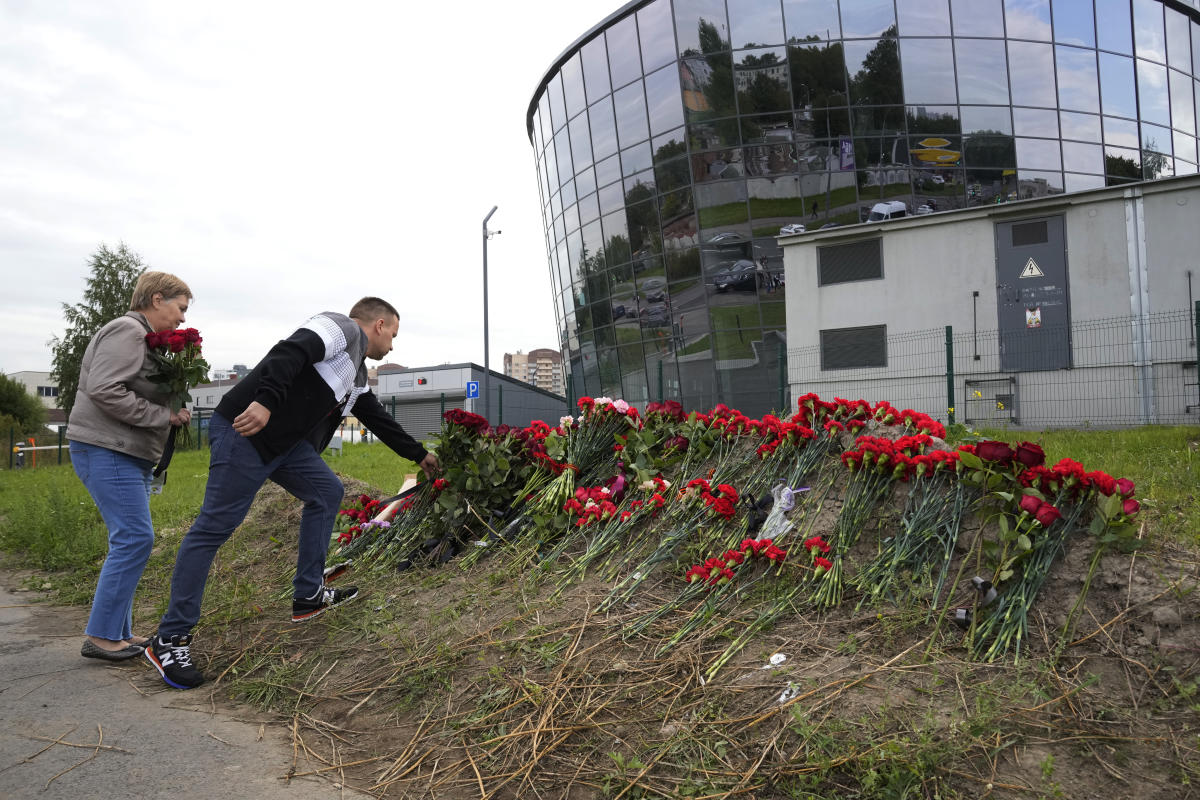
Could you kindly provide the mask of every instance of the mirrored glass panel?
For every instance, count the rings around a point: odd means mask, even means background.
[[[611,87],[604,34],[601,33],[582,47],[581,55],[586,93],[589,103],[593,103],[611,92]]]
[[[617,124],[618,140],[623,148],[649,136],[645,98],[641,80],[615,92],[613,96]]]
[[[1138,150],[1120,147],[1105,146],[1105,173],[1108,185],[1138,181],[1142,180],[1141,155]]]
[[[1142,154],[1142,175],[1144,180],[1155,180],[1174,176],[1174,159],[1169,155],[1144,150]]]
[[[953,31],[956,36],[1002,37],[1004,29],[1004,18],[1002,0],[951,0]]]
[[[687,124],[688,139],[691,150],[695,151],[735,146],[740,142],[738,120],[734,118],[701,123],[691,123]]]
[[[799,109],[839,107],[846,105],[846,70],[842,43],[788,47],[787,56],[791,71],[791,85],[794,107]]]
[[[685,186],[689,185],[690,168],[688,159],[686,155],[675,158],[656,162],[654,169],[657,189],[661,193],[666,193]]]
[[[784,36],[781,6],[778,0],[728,0],[727,9],[729,15],[732,47],[739,48],[783,44],[785,40]]]
[[[1177,172],[1180,158],[1194,164],[1197,160],[1197,141],[1195,137],[1178,131],[1173,132],[1174,152],[1176,158]]]
[[[1055,140],[1032,139],[1017,137],[1016,144],[1017,163],[1021,168],[1044,169],[1061,169],[1061,159],[1059,142]]]
[[[851,41],[845,43],[846,67],[850,77],[850,95],[852,105],[902,105],[901,70],[898,49],[898,41],[893,35],[874,41]]]
[[[705,120],[736,116],[731,53],[724,52],[707,56],[687,58],[680,62],[680,79],[682,86],[682,98],[688,122]]]
[[[960,102],[968,103],[1009,104],[1009,95],[1005,43],[998,39],[960,39],[954,41]]]
[[[880,142],[883,150],[878,157],[884,163],[911,163],[914,167],[936,169],[956,166],[961,163],[963,156],[962,137],[953,135],[909,136],[908,147],[908,158],[904,158],[902,152],[895,142],[884,140]],[[872,152],[870,163],[880,163]]]
[[[1099,84],[1095,51],[1065,46],[1056,47],[1059,102],[1060,107],[1073,110],[1098,113],[1100,109]]]
[[[690,156],[693,180],[698,183],[744,177],[745,173],[743,166],[743,157],[741,148],[730,148],[699,153],[694,153]]]
[[[1064,170],[1073,172],[1103,174],[1103,150],[1101,145],[1067,141],[1062,143],[1062,161]]]
[[[568,129],[570,133],[574,165],[576,171],[580,171],[592,162],[588,121],[587,114],[580,114],[569,123]]]
[[[1196,133],[1196,117],[1194,107],[1193,81],[1190,77],[1174,70],[1169,70],[1169,81],[1171,112],[1171,123],[1173,128],[1192,134]]]
[[[1191,30],[1192,54],[1192,74],[1200,79],[1200,23],[1192,22],[1190,26]]]
[[[1165,67],[1139,58],[1136,62],[1139,106],[1142,120],[1169,126],[1170,118],[1167,83],[1167,71]]]
[[[836,4],[825,0],[783,0],[783,9],[787,41],[792,42],[837,40],[841,36],[838,10]]]
[[[1048,0],[1004,0],[1007,38],[1025,39],[1051,41],[1051,23],[1050,6]]]
[[[666,64],[675,60],[674,24],[671,14],[670,0],[657,0],[637,12],[638,29],[641,48],[643,70],[647,73],[651,72]]]
[[[910,105],[955,103],[957,99],[955,86],[954,60],[951,40],[947,39],[904,39],[900,42],[904,53],[901,61],[904,95]]]
[[[744,132],[749,143],[743,147],[747,175],[782,175],[796,172],[796,163],[795,148],[790,137],[791,127],[772,127],[781,117],[773,116],[760,117],[742,121]]]
[[[1104,144],[1130,148],[1139,148],[1138,124],[1131,120],[1103,117]]]
[[[1132,31],[1128,0],[1095,0],[1096,18],[1100,23],[1097,28],[1097,42],[1099,48],[1127,55],[1132,55]]]
[[[639,252],[658,239],[660,230],[657,206],[652,199],[639,202],[632,202],[626,206],[627,225],[632,256],[635,261],[639,258]],[[628,192],[627,199],[632,200],[647,194],[639,190]]]
[[[904,37],[921,36],[950,36],[950,14],[947,0],[897,0],[897,11],[899,34]]]
[[[1175,175],[1179,176],[1195,174],[1199,171],[1197,165],[1186,161],[1176,156],[1174,165],[1175,167]]]
[[[574,173],[571,157],[568,129],[564,128],[555,135],[554,144],[556,155],[556,162],[558,166],[558,181],[559,185],[567,183]]]
[[[649,143],[642,143],[621,151],[622,175],[628,177],[649,169],[653,166],[651,149]]]
[[[1053,5],[1054,40],[1059,43],[1090,47],[1095,46],[1095,25],[1093,4],[1092,0],[1054,0]]]
[[[907,131],[912,134],[959,134],[961,131],[957,106],[909,106],[906,113]]]
[[[575,181],[577,192],[582,196],[590,193],[594,193],[596,189],[594,170],[589,166],[576,174]]]
[[[650,121],[650,132],[655,135],[683,125],[683,109],[680,91],[679,70],[676,65],[671,64],[647,76],[645,81],[647,108]]]
[[[604,215],[601,220],[603,234],[605,239],[606,261],[610,268],[627,263],[630,259],[630,252],[628,242],[628,233],[625,214],[623,210]]]
[[[567,118],[573,118],[579,114],[586,105],[586,97],[583,84],[583,75],[580,57],[577,53],[567,60],[560,69],[559,73],[562,79],[565,99]]]
[[[1173,137],[1171,131],[1167,128],[1146,123],[1142,123],[1140,127],[1141,131],[1141,146],[1143,151],[1151,151],[1170,155],[1173,151]]]
[[[562,96],[562,84],[561,77],[557,72],[547,85],[545,95],[548,101],[553,131],[557,131],[566,124],[565,108]]]
[[[626,203],[630,202],[631,197],[641,198],[655,194],[655,177],[652,168],[624,178],[623,184],[626,194]]]
[[[1020,169],[1018,173],[1018,193],[1019,199],[1030,199],[1045,196],[1060,194],[1064,191],[1062,172],[1039,171]]]
[[[1096,174],[1092,175],[1074,174],[1069,172],[1065,174],[1065,192],[1075,192],[1088,190],[1092,189],[1103,188],[1105,184],[1105,179],[1103,175]]]
[[[1136,118],[1137,112],[1133,59],[1101,52],[1100,57],[1100,76],[1102,109],[1104,114]]]
[[[1167,58],[1169,65],[1183,71],[1190,71],[1192,66],[1190,34],[1188,17],[1182,13],[1172,8],[1164,8]]]
[[[1166,61],[1163,12],[1163,4],[1157,0],[1133,0],[1134,39],[1137,56],[1162,63]]]
[[[980,107],[964,106],[960,108],[963,133],[983,132],[1005,134],[1012,134],[1011,112],[1008,107]]]
[[[677,44],[681,56],[691,56],[716,52],[729,49],[727,20],[724,0],[675,0],[675,13]]]
[[[977,133],[963,138],[964,158],[967,168],[973,171],[982,168],[1011,168],[1017,165],[1014,137],[1001,134]]]
[[[896,36],[894,7],[892,0],[856,0],[841,5],[841,21],[844,38],[874,38],[889,35]]]
[[[616,152],[618,148],[615,118],[610,98],[604,98],[589,108],[588,114],[594,155],[595,159],[600,160]]]
[[[617,89],[642,75],[636,26],[636,18],[631,15],[617,22],[607,29],[606,33],[612,86]]]
[[[791,109],[791,96],[788,79],[789,68],[784,47],[741,51],[734,54],[735,58],[733,78],[737,93],[738,110],[740,114],[752,114],[787,111]]]
[[[1054,67],[1052,47],[1047,44],[1027,42],[1009,41],[1008,46],[1008,59],[1010,71],[1012,102],[1018,105],[1055,107],[1056,102],[1054,81],[1047,79],[1054,74]]]
[[[1096,115],[1062,111],[1059,115],[1061,128],[1061,134],[1064,139],[1078,140],[1098,143],[1102,141],[1100,116]]]

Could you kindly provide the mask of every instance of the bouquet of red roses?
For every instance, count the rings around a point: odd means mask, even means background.
[[[160,390],[168,394],[171,412],[177,412],[192,399],[189,388],[208,381],[209,364],[201,355],[202,338],[195,328],[147,333],[145,337],[151,358],[155,363],[157,368],[147,376],[149,381],[159,385]],[[189,426],[182,426],[177,434],[183,438],[185,444],[189,437],[190,430]]]

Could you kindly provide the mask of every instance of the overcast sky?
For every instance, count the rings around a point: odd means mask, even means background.
[[[64,331],[61,304],[81,302],[89,257],[103,242],[114,248],[123,241],[153,268],[178,274],[195,295],[186,324],[202,331],[206,357],[215,368],[256,363],[269,347],[319,310],[345,311],[364,293],[389,298],[401,311],[400,333],[389,361],[415,366],[483,360],[481,221],[493,205],[500,206],[489,226],[503,231],[488,247],[491,366],[500,372],[504,352],[558,346],[533,159],[524,116],[535,87],[556,56],[625,0],[409,3],[389,2],[205,2],[0,0],[0,371],[49,370],[51,337]]]

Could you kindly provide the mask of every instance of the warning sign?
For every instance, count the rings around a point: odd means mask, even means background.
[[[1035,278],[1044,277],[1044,273],[1031,256],[1026,263],[1021,273],[1020,272],[1019,278]]]

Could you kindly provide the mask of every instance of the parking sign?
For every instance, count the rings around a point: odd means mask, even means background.
[[[480,396],[479,389],[479,381],[468,381],[466,384],[466,399],[478,398]]]

